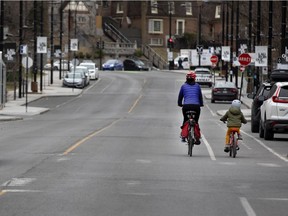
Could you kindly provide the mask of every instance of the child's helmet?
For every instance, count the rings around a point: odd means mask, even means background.
[[[234,101],[233,99],[231,106],[234,107],[240,108],[241,104],[241,101],[237,99],[235,99]]]

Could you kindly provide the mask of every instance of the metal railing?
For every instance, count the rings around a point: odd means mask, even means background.
[[[148,45],[143,45],[142,47],[142,51],[145,57],[149,59],[149,61],[151,61],[153,65],[159,69],[168,69],[168,62],[154,50]]]

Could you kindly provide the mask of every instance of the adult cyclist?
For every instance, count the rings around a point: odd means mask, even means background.
[[[188,119],[187,115],[186,114],[187,111],[194,111],[196,112],[195,119],[196,123],[198,123],[202,105],[203,107],[203,99],[202,92],[201,88],[199,84],[195,82],[196,76],[195,72],[193,71],[189,71],[186,75],[186,82],[181,86],[178,97],[178,106],[182,107],[183,121],[183,123],[181,127],[182,128],[184,124]],[[196,140],[195,144],[200,144],[200,140],[196,136]],[[182,138],[182,141],[185,142],[185,138]]]

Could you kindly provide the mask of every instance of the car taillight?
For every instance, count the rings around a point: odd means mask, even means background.
[[[288,99],[281,99],[277,96],[273,96],[272,99],[273,102],[278,103],[288,103]]]
[[[237,89],[230,89],[231,92],[236,93],[237,93]]]
[[[220,90],[216,88],[215,89],[214,87],[213,92],[218,92]]]

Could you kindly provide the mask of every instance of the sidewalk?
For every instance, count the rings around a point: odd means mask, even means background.
[[[14,91],[9,91],[7,97],[7,101],[2,109],[0,109],[0,121],[7,121],[20,120],[24,118],[22,117],[29,116],[38,115],[45,112],[49,111],[49,108],[33,107],[29,106],[29,102],[37,100],[43,97],[58,96],[69,96],[78,95],[82,93],[82,89],[70,88],[62,87],[62,81],[58,77],[58,73],[56,77],[56,72],[54,72],[53,77],[54,75],[53,84],[48,83],[49,78],[48,74],[43,81],[43,89],[41,93],[39,86],[39,81],[38,84],[38,92],[34,93],[31,90],[30,82],[28,85],[28,93],[26,98],[26,93],[23,97],[19,98],[18,91],[16,93],[16,98],[14,101]]]
[[[82,89],[70,88],[62,87],[62,80],[59,79],[58,72],[54,72],[53,77],[53,84],[48,84],[49,78],[49,73],[45,78],[43,82],[43,89],[41,93],[38,85],[38,93],[31,93],[31,88],[32,87],[28,86],[28,90],[27,99],[25,94],[22,98],[18,98],[18,92],[16,92],[16,100],[14,100],[14,92],[12,91],[8,92],[8,100],[5,105],[0,111],[0,121],[7,121],[20,120],[24,118],[22,117],[29,116],[38,115],[45,112],[49,111],[49,108],[33,107],[29,106],[29,102],[34,101],[43,97],[58,96],[73,96],[81,94]],[[244,106],[242,106],[242,111],[246,118],[250,120],[251,113],[250,108],[251,108],[252,100],[246,97],[246,91],[242,91],[242,95],[241,100]],[[218,110],[216,114],[220,116],[224,115],[227,110]],[[177,70],[168,72],[181,73],[187,73],[187,71]],[[211,93],[204,95],[207,100],[211,98]],[[224,80],[221,78],[217,77],[216,80]]]

